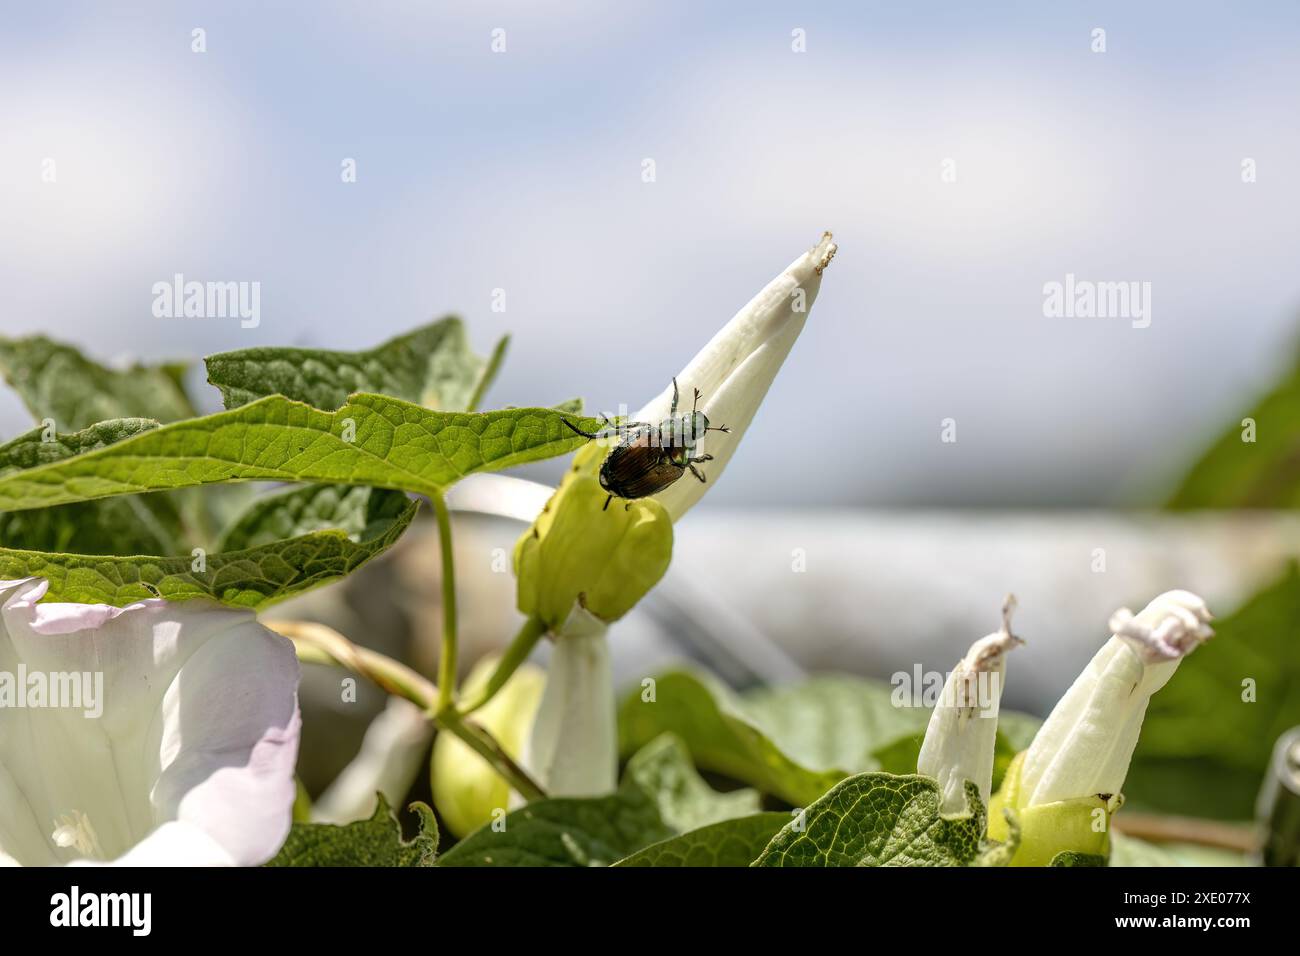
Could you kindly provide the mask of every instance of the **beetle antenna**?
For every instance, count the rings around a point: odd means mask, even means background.
[[[579,429],[566,419],[562,417],[561,419],[564,424],[577,434],[589,439],[596,439],[600,437],[599,434],[586,432]]]

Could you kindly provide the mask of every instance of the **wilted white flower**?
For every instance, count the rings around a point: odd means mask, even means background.
[[[0,707],[0,863],[31,865],[106,862],[129,865],[260,865],[276,853],[288,832],[295,793],[294,773],[300,726],[297,698],[299,666],[291,643],[261,626],[250,611],[229,609],[201,601],[174,603],[152,598],[123,608],[66,603],[37,604],[48,588],[45,580],[0,581],[0,672],[51,675],[102,674],[102,713],[97,717],[60,707]]]
[[[985,806],[990,798],[996,734],[1007,652],[1022,642],[1010,631],[1010,617],[1015,605],[1015,598],[1009,595],[1003,607],[1003,621],[1000,630],[976,641],[948,677],[941,697],[932,713],[918,758],[918,773],[935,778],[943,794],[941,809],[943,813],[959,813],[966,807],[965,781],[977,784]]]
[[[1056,705],[1025,754],[1019,786],[1018,807],[1029,807],[1086,797],[1108,798],[1121,792],[1150,698],[1171,678],[1182,658],[1211,636],[1211,615],[1202,599],[1189,591],[1173,590],[1160,595],[1136,616],[1122,608],[1109,621],[1113,634]]]

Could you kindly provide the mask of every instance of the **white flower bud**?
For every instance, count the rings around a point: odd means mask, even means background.
[[[712,423],[730,429],[709,450],[712,456],[706,467],[707,484],[688,473],[654,497],[674,523],[716,483],[802,329],[820,287],[821,275],[837,250],[828,231],[817,245],[796,259],[735,315],[675,378],[684,406],[692,401],[693,389],[699,389],[701,407]],[[553,630],[554,648],[547,683],[523,763],[552,795],[588,796],[611,792],[616,785],[617,751],[614,698],[605,637],[606,623],[587,612],[579,600],[563,625]],[[669,418],[675,387],[670,383],[661,394],[643,407],[632,419],[657,424]],[[613,563],[587,544],[586,564],[606,573]],[[545,569],[517,560],[521,583],[543,578]],[[666,556],[641,583],[641,594],[656,582],[668,565]],[[601,459],[585,448],[576,459],[594,475]],[[565,579],[573,593],[595,594],[593,587]],[[561,494],[554,499],[554,508],[576,507]],[[517,553],[527,559],[531,545],[525,536]],[[630,609],[631,603],[620,599],[614,618]],[[521,601],[521,609],[536,614],[532,603]],[[561,515],[551,515],[551,523],[559,526]],[[578,479],[570,475],[565,482],[575,485]],[[678,417],[691,409],[679,406]],[[576,534],[594,536],[577,527]],[[596,510],[594,519],[608,517]]]
[[[805,324],[820,287],[822,274],[838,249],[827,231],[817,245],[800,256],[766,286],[715,335],[676,377],[684,403],[698,389],[701,396],[701,409],[713,425],[729,427],[730,432],[710,440],[707,436],[699,447],[714,456],[707,466],[708,483],[702,483],[687,475],[656,496],[675,521],[685,514],[720,477]],[[633,416],[634,421],[657,423],[669,418],[674,388],[671,384]]]

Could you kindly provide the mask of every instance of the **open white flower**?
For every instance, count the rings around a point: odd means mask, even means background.
[[[628,593],[600,595],[622,616],[666,571],[671,534],[664,534],[655,548],[649,545],[657,522],[678,520],[718,481],[802,329],[819,290],[822,273],[837,251],[829,232],[758,292],[704,347],[675,378],[682,402],[677,416],[689,413],[695,389],[700,393],[700,409],[712,423],[730,429],[717,440],[703,439],[698,450],[712,455],[705,468],[707,484],[688,473],[652,498],[659,505],[632,502],[632,517],[621,519],[630,530],[605,551],[589,543],[579,567],[520,571],[521,594],[530,588],[530,607],[555,605],[535,596],[539,585],[572,609],[559,624],[547,621],[555,639],[547,683],[523,760],[549,792],[586,797],[612,791],[616,784],[617,756],[614,693],[605,635],[609,620],[593,613],[595,592],[607,590],[612,573],[627,583]],[[572,488],[584,481],[590,486],[585,504],[564,501],[564,487],[552,502],[554,509],[588,507],[598,521],[605,496],[592,478],[606,447],[579,452],[577,473],[565,479]],[[670,384],[631,418],[656,425],[669,417],[675,387]],[[536,559],[544,545],[531,544],[526,535],[517,551],[517,570],[523,567],[519,555]],[[650,571],[633,565],[636,549],[653,556]],[[554,512],[546,516],[546,528],[568,526]]]
[[[42,706],[0,706],[0,864],[45,865],[110,861],[128,865],[257,865],[278,851],[290,827],[300,720],[297,703],[299,668],[291,643],[261,626],[252,613],[198,601],[177,603],[154,599],[122,607],[60,603],[37,604],[48,588],[44,580],[0,581],[0,675],[32,675],[93,675],[102,693],[93,708],[52,707],[53,695]]]
[[[1018,789],[1017,807],[1029,807],[1088,797],[1107,799],[1121,793],[1150,697],[1169,681],[1182,658],[1211,636],[1211,616],[1203,600],[1191,592],[1176,590],[1161,594],[1136,616],[1122,608],[1109,621],[1113,634],[1056,705],[1025,754]]]
[[[936,778],[943,794],[941,812],[960,813],[966,806],[965,781],[974,782],[986,807],[990,798],[996,734],[1007,652],[1023,642],[1010,631],[1010,617],[1015,605],[1014,597],[1008,596],[1003,607],[1003,622],[1000,630],[976,641],[948,677],[941,696],[932,713],[918,758],[918,773]]]

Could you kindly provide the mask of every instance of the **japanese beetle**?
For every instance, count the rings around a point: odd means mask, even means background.
[[[688,469],[702,483],[707,477],[695,465],[712,460],[712,455],[693,456],[698,444],[707,431],[730,432],[727,426],[711,426],[706,415],[698,410],[699,389],[694,389],[694,404],[690,414],[678,417],[679,391],[675,377],[670,417],[656,425],[643,422],[633,422],[615,425],[602,415],[606,425],[617,430],[622,438],[603,461],[599,474],[600,486],[609,493],[603,509],[607,509],[612,498],[640,499],[662,491],[682,477]],[[590,439],[606,437],[608,432],[591,433],[580,430],[566,419],[565,424],[576,433]]]

